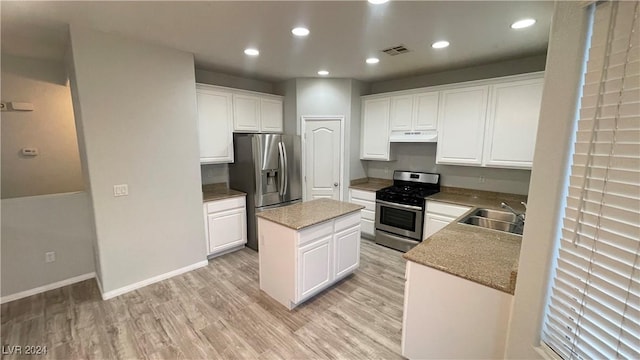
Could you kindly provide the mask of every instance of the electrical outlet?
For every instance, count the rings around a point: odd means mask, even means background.
[[[113,187],[114,197],[124,196],[128,196],[128,184],[120,184],[118,185],[114,185]]]
[[[48,263],[55,262],[56,260],[56,256],[55,252],[46,252],[45,255],[45,262]]]
[[[481,175],[478,179],[479,184],[480,183],[484,183],[486,182],[486,178],[482,176]]]

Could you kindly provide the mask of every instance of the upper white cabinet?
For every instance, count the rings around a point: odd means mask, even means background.
[[[205,164],[230,163],[234,162],[233,145],[233,137],[232,94],[226,92],[220,91],[213,87],[201,84],[197,84],[196,89],[199,130],[200,162]]]
[[[494,85],[492,87],[488,111],[483,159],[485,165],[489,166],[531,168],[533,159],[543,86],[543,79],[538,79],[518,81]]]
[[[363,117],[361,137],[361,154],[360,158],[364,160],[376,160],[389,161],[392,157],[390,153],[389,132],[390,98],[365,99],[362,104],[363,112]]]
[[[442,91],[441,96],[438,126],[438,139],[436,157],[437,163],[481,165],[483,148],[487,102],[489,87],[485,85]]]
[[[281,98],[261,97],[261,123],[260,130],[264,132],[283,132],[283,102]]]
[[[264,95],[246,94],[233,94],[234,112],[234,131],[239,132],[283,132],[283,102],[281,97]]]
[[[436,163],[444,164],[530,169],[532,165],[543,86],[542,74],[535,74],[492,80],[488,85],[459,88],[441,92]]]
[[[437,128],[438,106],[439,92],[430,92],[426,93],[412,94],[391,97],[390,119],[392,132],[396,130],[400,131],[404,130],[408,131],[419,130],[434,130]]]
[[[233,125],[234,123],[234,131],[259,132],[260,130],[260,97],[241,94],[233,94],[234,118]]]

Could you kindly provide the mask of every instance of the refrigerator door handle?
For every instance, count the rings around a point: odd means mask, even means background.
[[[281,142],[284,158],[284,185],[282,193],[283,197],[286,193],[289,185],[289,171],[288,156],[285,144]]]
[[[285,164],[284,150],[282,142],[278,142],[279,162],[279,186],[280,184],[279,193],[282,197],[284,195],[285,179],[286,175]]]

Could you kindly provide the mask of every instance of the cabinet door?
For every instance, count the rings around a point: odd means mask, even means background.
[[[477,86],[445,91],[441,93],[438,128],[438,136],[436,162],[445,164],[482,165],[483,144],[487,104],[488,86]]]
[[[279,133],[283,132],[283,104],[282,100],[278,99],[266,98],[261,98],[261,131],[266,132],[275,132]]]
[[[363,115],[361,147],[361,159],[366,160],[382,160],[387,161],[390,159],[389,146],[389,122],[390,98],[383,98],[381,99],[372,99],[363,101]]]
[[[414,113],[413,110],[413,95],[406,95],[404,96],[397,96],[391,98],[390,109],[390,122],[391,130],[413,130],[412,121]]]
[[[425,239],[432,235],[440,230],[445,227],[456,218],[437,214],[431,214],[427,213],[425,216],[425,221],[426,227],[423,238]]]
[[[344,230],[334,235],[334,253],[335,279],[343,277],[357,269],[359,265],[360,251],[360,225]]]
[[[543,85],[543,79],[536,79],[492,85],[484,150],[484,164],[488,166],[526,168],[530,169],[532,164],[535,145]]]
[[[413,126],[413,130],[433,130],[437,129],[438,106],[439,96],[438,92],[426,93],[415,95],[413,103],[414,105]]]
[[[260,97],[241,94],[233,94],[234,120],[234,131],[255,132],[260,132]]]
[[[232,134],[233,130],[232,107],[232,94],[210,90],[205,87],[197,86],[196,90],[199,127],[200,162],[209,164],[222,163],[231,163],[234,161],[233,152],[233,138]]]
[[[209,254],[214,253],[228,249],[237,246],[245,244],[247,240],[246,229],[246,212],[244,207],[235,209],[213,213],[208,215],[208,226]]]
[[[299,248],[298,255],[297,298],[295,302],[298,303],[320,290],[331,283],[333,279],[332,274],[332,241],[333,235],[329,234],[312,243]]]

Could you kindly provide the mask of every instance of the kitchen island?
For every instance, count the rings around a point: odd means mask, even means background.
[[[319,292],[355,271],[359,267],[360,249],[360,212],[363,206],[329,199],[318,199],[265,211],[258,214],[259,267],[260,289],[289,309],[292,309]]]

